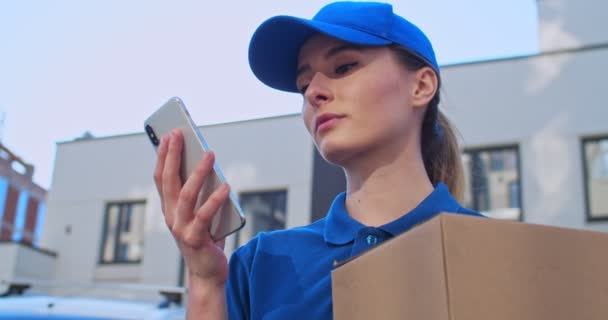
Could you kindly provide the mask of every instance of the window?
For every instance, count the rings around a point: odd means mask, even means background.
[[[237,235],[237,247],[244,244],[261,231],[271,231],[285,228],[286,212],[286,200],[287,192],[283,189],[282,191],[256,192],[240,193],[240,204],[247,218],[247,222],[245,226]]]
[[[604,137],[583,139],[583,160],[585,180],[586,202],[587,220],[603,220],[608,219],[608,136]]]
[[[465,172],[465,195],[464,206],[480,212],[492,218],[521,220],[521,189],[519,169],[519,157],[518,146],[467,150],[462,155]]]
[[[9,230],[8,223],[5,223],[4,218],[4,213],[6,204],[8,189],[8,182],[6,178],[4,177],[0,177],[0,236],[3,232],[4,229]],[[0,155],[2,151],[4,150],[0,150]],[[10,230],[12,234],[12,227]]]
[[[145,202],[141,201],[136,202],[132,202],[110,203],[106,205],[106,209],[100,259],[100,264],[121,263],[140,263],[143,255]]]
[[[13,241],[18,242],[22,241],[24,234],[23,236],[25,226],[26,214],[27,204],[28,206],[29,193],[26,191],[22,191],[19,195],[16,212],[15,220],[13,228],[14,228],[12,239]]]

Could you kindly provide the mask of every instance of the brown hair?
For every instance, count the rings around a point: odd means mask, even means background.
[[[460,201],[464,199],[464,177],[462,161],[455,130],[448,119],[439,109],[441,80],[439,80],[437,91],[427,106],[422,125],[421,134],[421,151],[426,171],[433,185],[435,185],[440,182],[444,182],[453,196]],[[397,54],[402,64],[408,69],[414,71],[418,70],[429,65],[422,58],[399,46],[392,45],[391,47]]]

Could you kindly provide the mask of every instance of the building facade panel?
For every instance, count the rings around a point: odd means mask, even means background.
[[[534,56],[528,58],[469,64],[444,68],[443,74],[445,86],[444,107],[463,137],[464,146],[469,148],[488,147],[513,144],[520,145],[522,202],[526,212],[523,221],[568,227],[585,228],[608,231],[608,225],[601,222],[591,223],[586,221],[584,204],[585,200],[580,150],[581,138],[608,132],[608,111],[601,95],[605,68],[601,68],[608,60],[608,48]]]
[[[583,1],[563,0],[540,0],[536,1],[538,5],[539,27],[539,37],[540,47],[543,51],[599,44],[608,42],[608,36],[602,27],[606,25],[605,18],[605,12],[608,12],[608,2],[601,0],[587,0]]]

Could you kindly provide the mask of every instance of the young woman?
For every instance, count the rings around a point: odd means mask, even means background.
[[[207,232],[211,219],[228,195],[228,185],[220,188],[195,212],[195,198],[214,161],[213,152],[207,153],[192,176],[182,184],[178,174],[183,135],[177,131],[162,140],[154,177],[163,205],[165,219],[185,259],[189,274],[188,319],[332,319],[331,274],[335,261],[343,261],[403,232],[441,212],[479,215],[473,211],[462,208],[457,201],[463,194],[462,171],[458,146],[451,125],[438,109],[440,73],[431,44],[425,35],[416,26],[394,13],[388,4],[365,2],[337,2],[322,8],[312,20],[281,16],[269,19],[260,26],[252,38],[249,51],[250,65],[255,75],[268,86],[281,90],[301,93],[303,97],[302,118],[317,148],[326,160],[343,168],[347,181],[347,190],[336,197],[325,218],[305,227],[260,234],[235,252],[228,263],[223,251],[223,242],[214,243]]]

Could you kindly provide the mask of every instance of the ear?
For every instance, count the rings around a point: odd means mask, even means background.
[[[412,87],[412,103],[414,107],[423,107],[427,106],[435,94],[438,89],[438,85],[439,81],[437,76],[434,70],[429,67],[424,67],[416,71],[414,79],[414,83]]]

